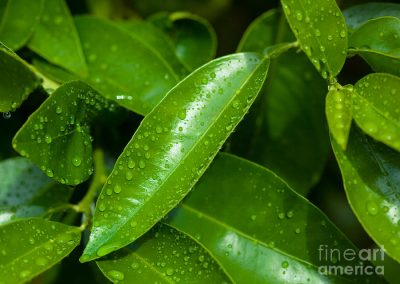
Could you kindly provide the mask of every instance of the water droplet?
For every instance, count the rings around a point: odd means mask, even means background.
[[[257,217],[256,215],[251,215],[251,217],[250,217],[252,221],[255,221]]]
[[[373,201],[368,201],[366,205],[368,213],[371,215],[375,215],[377,214],[379,209],[377,204]]]
[[[46,172],[47,176],[52,177],[54,176],[54,174],[52,170],[51,169],[47,169]]]
[[[130,223],[131,227],[134,228],[137,226],[137,221],[132,220]]]
[[[52,139],[51,136],[47,135],[45,137],[45,142],[48,144],[52,143]]]
[[[119,185],[116,185],[114,188],[114,192],[118,194],[119,193],[120,193],[122,189],[121,188]]]
[[[75,167],[79,167],[81,164],[81,159],[79,157],[75,157],[72,159],[72,163]]]
[[[3,114],[3,118],[6,119],[10,119],[11,117],[11,112],[4,112]]]
[[[145,162],[143,160],[140,160],[139,163],[139,168],[143,169],[143,167],[144,169],[146,165]]]
[[[104,211],[106,210],[106,205],[105,207],[104,203],[99,204],[99,208],[98,206],[99,211],[103,212]]]
[[[56,114],[61,114],[62,112],[62,108],[59,106],[57,106],[56,109]]]
[[[132,172],[128,171],[128,173],[127,171],[125,176],[126,180],[130,181],[131,180],[133,179],[133,176]]]
[[[296,14],[296,18],[298,21],[302,21],[303,17],[302,13],[299,11],[297,11]]]
[[[284,268],[288,268],[289,267],[289,263],[286,261],[284,261],[281,263],[281,267]]]
[[[172,268],[168,268],[166,271],[166,273],[168,276],[172,276],[174,274],[174,270]]]
[[[107,273],[109,277],[115,280],[120,281],[124,280],[124,274],[121,272],[117,270],[111,270]]]
[[[343,31],[340,31],[340,36],[341,38],[345,38],[347,34],[345,30],[341,30]]]
[[[117,250],[120,247],[119,244],[113,243],[115,244],[111,244],[105,245],[101,247],[97,250],[97,256],[101,257],[108,254],[113,251]]]

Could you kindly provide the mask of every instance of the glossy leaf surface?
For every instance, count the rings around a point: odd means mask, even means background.
[[[44,8],[40,22],[29,44],[29,48],[50,62],[60,66],[72,72],[83,76],[87,74],[87,68],[80,41],[72,17],[64,0],[45,0]]]
[[[84,80],[90,84],[104,96],[115,101],[121,105],[140,114],[146,114],[151,111],[177,82],[178,78],[169,65],[162,57],[147,45],[137,39],[133,38],[129,33],[106,21],[88,16],[75,18],[75,22],[84,48],[84,52],[87,59],[89,70],[89,77]]]
[[[342,148],[342,149],[346,149],[349,134],[352,122],[353,112],[353,93],[351,89],[344,88],[339,90],[331,90],[328,94],[326,100],[326,114],[329,127],[331,133],[336,141]]]
[[[400,208],[399,189],[400,191],[400,154],[380,143],[376,142],[362,133],[358,128],[354,127],[350,135],[348,147],[346,151],[342,151],[334,141],[331,142],[342,173],[344,185],[349,202],[358,219],[368,233],[378,245],[384,246],[385,252],[398,261],[400,261],[400,246],[398,245],[400,234],[399,212]]]
[[[152,17],[151,22],[153,23],[163,31],[168,34],[174,44],[177,57],[191,70],[195,69],[206,63],[215,57],[217,46],[216,34],[211,25],[204,19],[198,16],[184,12],[176,12],[169,14],[159,14]]]
[[[30,93],[40,85],[40,81],[23,60],[0,43],[0,61],[1,65],[0,72],[0,112],[7,112],[15,109],[27,98]]]
[[[305,56],[294,51],[290,51],[281,55],[272,61],[267,81],[255,104],[251,109],[250,113],[240,125],[228,144],[230,151],[267,167],[283,178],[298,192],[304,194],[318,181],[326,160],[329,147],[329,143],[324,110],[324,94],[326,90],[326,84]],[[239,51],[253,51],[262,53],[266,48],[283,42],[292,42],[294,38],[283,14],[273,10],[262,15],[254,21],[245,33],[239,45]]]
[[[39,22],[43,7],[44,0],[33,1],[31,0],[0,0],[0,41],[13,50],[16,50],[22,47],[28,42]]]
[[[400,152],[400,78],[389,74],[375,73],[367,76],[362,79],[355,85],[354,110],[354,119],[362,130],[377,140],[382,142]]]
[[[340,73],[346,59],[347,49],[347,30],[344,18],[335,0],[314,1],[306,0],[281,0],[282,5],[288,21],[298,40],[302,49],[307,55],[313,64],[324,78],[334,77]]]
[[[16,221],[0,227],[0,250],[1,254],[0,263],[0,283],[4,284],[25,283],[40,273],[48,269],[65,257],[80,243],[80,232],[79,228],[65,225],[61,223],[53,222],[37,218]]]
[[[260,283],[345,283],[355,277],[342,275],[330,278],[318,273],[319,266],[332,265],[332,261],[320,256],[319,249],[321,244],[343,251],[347,249],[355,249],[351,243],[341,234],[325,215],[305,199],[296,193],[283,181],[272,172],[255,164],[231,155],[220,154],[190,194],[178,208],[172,212],[166,222],[181,231],[193,237],[211,253],[236,283]],[[348,262],[342,258],[334,265],[354,265],[358,261]]]
[[[351,32],[369,20],[380,17],[389,16],[400,18],[400,5],[393,3],[381,3],[375,2],[377,3],[371,2],[373,3],[367,3],[359,5],[353,6],[343,11],[346,21],[348,29]]]
[[[57,184],[42,173],[33,163],[26,159],[18,157],[0,161],[0,224],[19,218],[42,216],[47,213],[49,209],[68,203],[68,200],[72,192],[70,188]]]
[[[370,20],[354,31],[349,40],[349,45],[350,47],[349,52],[358,54],[365,59],[372,68],[377,72],[388,72],[396,75],[400,75],[400,18],[390,17],[384,17]]]
[[[119,25],[129,32],[131,36],[144,43],[162,58],[169,64],[177,75],[181,78],[185,77],[189,73],[187,69],[180,60],[175,53],[175,48],[172,42],[168,36],[148,22],[140,21],[128,21],[119,23]]]
[[[103,259],[98,260],[97,264],[107,278],[115,283],[196,283],[200,284],[205,283],[231,283],[230,281],[212,257],[192,239],[185,235],[166,225],[162,225],[155,228],[145,235],[133,245],[124,248]]]
[[[13,146],[15,150],[32,161],[45,173],[50,177],[64,184],[76,185],[86,180],[92,173],[92,142],[89,129],[90,122],[101,110],[108,107],[108,102],[89,86],[84,83],[78,81],[74,81],[63,85],[59,88],[32,114],[24,125],[20,129],[13,139]]]
[[[132,242],[143,234],[180,202],[204,172],[222,145],[248,110],[264,82],[270,61],[252,53],[239,53],[220,58],[210,62],[187,77],[171,90],[162,102],[145,118],[117,161],[114,168],[101,192],[94,215],[94,223],[89,242],[80,261],[86,261],[103,256]]]

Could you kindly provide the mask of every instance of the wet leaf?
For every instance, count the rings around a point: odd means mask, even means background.
[[[347,49],[347,30],[345,20],[335,0],[316,1],[304,0],[281,0],[282,6],[291,27],[300,44],[302,49],[307,55],[313,64],[325,79],[329,77],[334,77],[338,75],[342,68],[346,59]]]
[[[34,34],[28,45],[30,49],[52,63],[60,66],[74,73],[84,76],[87,74],[87,68],[82,50],[80,41],[70,12],[64,0],[45,0],[43,14]]]
[[[141,21],[135,20],[137,21],[130,20],[132,21],[123,22],[119,23],[119,27],[120,26],[129,32],[131,36],[147,45],[151,49],[167,62],[171,66],[175,73],[181,78],[185,77],[189,73],[187,69],[179,59],[175,53],[175,48],[171,40],[167,36],[167,35],[155,27],[151,24],[147,22]]]
[[[375,73],[367,76],[362,79],[355,85],[354,108],[354,118],[359,127],[365,132],[377,140],[380,141],[398,151],[400,151],[400,98],[399,94],[400,90],[400,78],[389,74]]]
[[[186,65],[189,70],[193,70],[208,62],[215,57],[217,46],[216,34],[210,23],[201,17],[185,12],[176,12],[172,13],[163,13],[157,14],[150,19],[150,21],[164,32],[169,35],[175,47],[175,52],[178,58]]]
[[[132,37],[128,33],[106,21],[89,16],[85,16],[74,19],[83,45],[89,68],[89,77],[84,80],[90,84],[104,96],[115,101],[121,105],[140,114],[146,114],[152,110],[178,81],[177,76],[167,62],[151,49],[140,41]]]
[[[73,81],[63,85],[59,88],[34,112],[20,129],[13,139],[13,148],[23,156],[28,158],[32,161],[48,176],[64,184],[76,185],[86,180],[92,173],[92,142],[89,129],[91,121],[100,111],[109,107],[108,102],[89,86],[82,82],[77,81]]]
[[[114,283],[223,283],[232,283],[215,261],[205,250],[189,237],[166,225],[161,225],[153,229],[132,245],[124,248],[112,254],[106,258],[95,261],[106,277]]]
[[[280,55],[272,61],[267,81],[258,99],[251,109],[250,113],[240,125],[229,141],[228,146],[229,151],[256,162],[269,168],[286,180],[298,193],[305,194],[318,181],[324,166],[328,154],[329,144],[327,129],[324,111],[324,94],[326,90],[326,85],[304,54],[297,54],[294,50]],[[290,30],[283,15],[275,9],[262,15],[251,24],[239,44],[239,51],[253,51],[262,53],[268,47],[283,42],[293,41],[294,37]]]
[[[193,190],[179,207],[171,213],[167,223],[192,237],[209,251],[236,283],[247,283],[250,278],[255,283],[344,283],[356,280],[362,282],[361,277],[380,282],[376,276],[340,275],[328,277],[322,274],[325,265],[346,266],[359,265],[357,257],[351,261],[341,258],[336,261],[325,256],[324,250],[333,248],[342,251],[348,250],[358,251],[327,218],[321,211],[291,189],[283,180],[267,169],[232,155],[220,154]]]
[[[400,234],[399,212],[400,208],[399,189],[400,181],[400,154],[380,143],[376,142],[362,133],[357,127],[353,127],[350,136],[348,146],[346,151],[342,151],[340,147],[332,140],[332,145],[342,173],[344,185],[349,202],[355,214],[365,229],[378,245],[384,246],[385,252],[396,260],[400,262],[400,246],[398,245]]]
[[[352,121],[353,113],[353,96],[352,88],[345,88],[338,90],[330,90],[326,98],[326,114],[329,127],[330,131],[332,135],[336,141],[342,148],[342,149],[346,149],[348,138],[350,131]]]
[[[0,43],[0,61],[1,65],[0,72],[0,112],[6,112],[15,110],[28,96],[28,95],[40,85],[40,80],[31,70],[25,61],[24,61],[5,46]]]
[[[35,276],[48,269],[65,257],[80,243],[80,232],[79,228],[65,225],[61,223],[49,221],[37,218],[32,218],[16,221],[0,227],[0,251],[1,255],[0,262],[0,280],[2,284],[25,283]]]
[[[350,47],[349,52],[353,54],[358,54],[377,72],[388,72],[396,75],[400,75],[400,18],[390,17],[383,17],[371,20],[370,20],[354,31],[349,40],[349,45]]]
[[[63,205],[67,203],[72,193],[71,189],[65,186],[57,184],[46,176],[30,161],[24,158],[17,157],[4,160],[0,162],[0,224],[25,217],[35,217],[44,216],[51,209]]]
[[[343,11],[346,21],[349,32],[352,32],[360,26],[369,20],[380,17],[389,16],[400,18],[400,5],[395,3],[378,3],[373,2],[371,3],[365,3],[360,5],[356,5],[349,8]]]
[[[187,77],[171,90],[162,102],[145,118],[117,161],[114,168],[101,192],[96,207],[90,240],[80,260],[84,262],[103,256],[132,242],[147,231],[176,205],[190,190],[206,169],[225,141],[248,110],[263,85],[270,62],[253,53],[239,53],[220,58],[210,62]]]
[[[44,0],[33,1],[31,0],[2,0],[0,3],[0,41],[13,50],[19,49],[26,44],[32,35],[39,22],[43,7]]]

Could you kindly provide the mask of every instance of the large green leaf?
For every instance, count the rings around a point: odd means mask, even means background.
[[[366,3],[364,4],[352,6],[344,11],[343,11],[346,21],[349,32],[353,31],[366,22],[374,18],[382,17],[387,16],[391,16],[400,18],[400,4],[390,3]]]
[[[178,78],[166,61],[150,48],[137,39],[130,36],[129,33],[106,21],[87,16],[85,17],[80,17],[75,20],[88,63],[89,71],[89,77],[85,80],[89,83],[102,94],[108,98],[116,101],[121,105],[140,114],[146,114],[152,110],[161,100],[165,95],[177,82]]]
[[[5,160],[0,163],[0,224],[10,221],[17,218],[42,216],[47,213],[51,209],[63,205],[67,203],[72,193],[71,189],[63,185],[57,184],[46,176],[30,161],[24,158],[17,157]]]
[[[346,149],[347,143],[352,121],[353,115],[353,94],[352,87],[337,90],[333,90],[329,91],[326,100],[326,114],[329,127],[331,133],[334,138],[340,146],[344,149]]]
[[[80,228],[68,226],[61,223],[53,222],[37,218],[32,218],[16,221],[0,227],[0,250],[1,254],[0,263],[0,283],[5,284],[25,283],[34,277],[57,263],[71,252],[80,243]]]
[[[76,185],[86,180],[92,173],[92,142],[89,129],[91,121],[100,111],[109,107],[108,102],[88,85],[79,81],[73,81],[63,85],[54,92],[29,118],[16,134],[13,140],[13,146],[15,150],[32,161],[45,173],[50,177],[64,184]]]
[[[130,243],[142,235],[174,207],[187,194],[209,165],[221,146],[243,117],[256,97],[264,82],[270,61],[252,53],[239,53],[220,58],[210,62],[187,77],[177,85],[151,113],[147,115],[119,158],[103,189],[97,202],[90,239],[81,260],[86,261],[103,256]]]
[[[321,73],[324,78],[335,77],[341,70],[346,59],[347,49],[347,39],[348,35],[345,20],[335,0],[316,1],[304,0],[281,0],[282,6],[291,27],[299,41],[301,48],[307,55],[313,64]]]
[[[230,141],[230,151],[239,155],[266,166],[281,176],[298,192],[304,194],[317,182],[325,164],[329,148],[329,143],[324,112],[324,95],[327,86],[304,55],[290,51],[273,60],[270,69],[268,79],[255,105],[251,108],[250,113],[240,125]],[[294,40],[283,14],[273,10],[260,16],[249,27],[239,45],[239,51],[249,51],[262,52],[266,48],[273,45]]]
[[[40,79],[34,74],[25,61],[24,61],[10,50],[0,43],[0,62],[1,66],[0,71],[0,112],[7,112],[15,109],[27,98],[30,93],[40,85]]]
[[[163,13],[157,14],[149,20],[167,34],[168,34],[174,44],[177,57],[191,70],[195,69],[206,63],[215,57],[217,46],[216,34],[211,25],[204,19],[196,15],[184,12],[176,12],[172,13]]]
[[[325,256],[324,249],[336,249],[342,252],[348,250],[357,252],[357,250],[327,218],[324,214],[305,199],[296,193],[283,181],[272,172],[255,164],[231,155],[220,154],[196,186],[193,191],[176,210],[172,212],[170,217],[166,222],[181,231],[193,237],[211,253],[236,283],[345,283],[356,280],[363,284],[366,278],[371,277],[375,284],[379,282],[377,277],[353,275],[341,275],[326,277],[320,273],[325,265],[348,266],[359,265],[357,257],[352,262],[340,257],[335,260]]]
[[[346,151],[342,151],[340,147],[332,140],[332,145],[343,176],[343,181],[349,203],[357,217],[365,229],[378,245],[384,246],[386,253],[398,261],[400,261],[400,248],[399,244],[400,234],[400,197],[400,154],[384,145],[377,142],[366,136],[358,129],[358,128],[353,127],[350,136],[348,146]]]
[[[399,151],[400,151],[400,78],[389,74],[375,73],[367,76],[362,79],[355,85],[354,108],[354,119],[362,130],[374,138]]]
[[[16,50],[20,48],[26,44],[32,35],[36,27],[39,22],[43,7],[44,0],[33,1],[31,0],[0,0],[0,41],[2,42],[10,48]]]
[[[349,40],[349,44],[350,48],[348,52],[358,54],[367,61],[370,66],[377,72],[388,72],[396,75],[400,75],[400,18],[390,17],[384,17],[370,20],[354,31]]]
[[[189,73],[187,69],[179,59],[175,53],[174,46],[171,40],[167,36],[167,35],[155,27],[151,24],[147,22],[136,20],[130,20],[132,21],[121,22],[118,24],[129,32],[131,36],[144,43],[151,49],[166,61],[172,68],[177,75],[181,78],[185,77]]]
[[[83,76],[87,74],[87,68],[80,41],[72,17],[64,0],[45,0],[43,13],[39,24],[29,44],[29,48],[52,63],[56,64],[72,72]]]
[[[104,274],[114,283],[196,283],[200,284],[207,283],[230,283],[230,281],[211,256],[193,240],[185,235],[166,225],[162,225],[157,228],[153,229],[134,244],[118,251],[105,258],[98,260],[97,264]]]

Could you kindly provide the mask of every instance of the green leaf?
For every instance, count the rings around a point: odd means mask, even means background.
[[[65,257],[80,243],[80,229],[59,223],[36,218],[33,218],[16,221],[0,227],[0,250],[1,254],[0,265],[0,283],[5,284],[24,283],[30,280],[35,276],[48,269]]]
[[[14,53],[0,43],[0,61],[1,65],[0,72],[0,112],[6,112],[14,110],[21,105],[22,102],[27,98],[29,94],[39,86],[41,82],[37,76],[32,71],[25,61],[24,61]]]
[[[84,83],[78,81],[74,81],[63,85],[54,92],[29,118],[16,134],[13,140],[13,146],[15,150],[23,156],[28,158],[32,161],[45,173],[50,177],[64,184],[76,185],[86,180],[92,173],[92,142],[89,129],[90,124],[93,118],[103,109],[107,109],[109,106],[108,102],[89,86]]]
[[[44,9],[41,20],[28,46],[32,50],[47,60],[72,72],[83,76],[87,75],[87,68],[80,41],[70,12],[64,0],[45,0]]]
[[[14,50],[20,49],[22,47],[27,43],[35,30],[39,22],[43,7],[44,0],[33,1],[31,0],[2,0],[0,3],[0,41],[2,42],[10,48]]]
[[[291,51],[281,55],[272,61],[267,81],[255,105],[251,108],[250,113],[240,125],[228,144],[229,151],[268,167],[288,182],[298,193],[305,194],[318,181],[328,155],[329,143],[324,111],[324,94],[326,90],[326,84],[308,60],[305,55]],[[293,36],[282,13],[273,10],[260,16],[249,27],[239,45],[239,50],[262,52],[266,47],[294,40]]]
[[[96,263],[107,278],[114,283],[232,283],[209,254],[193,240],[187,236],[166,225],[161,225],[154,229],[138,240],[135,244],[124,248],[112,254],[106,258],[99,259]]]
[[[34,58],[32,61],[32,65],[41,73],[47,75],[45,76],[56,82],[62,84],[62,83],[66,83],[70,81],[74,81],[79,80],[79,77],[55,65],[48,63],[48,62],[38,58]]]
[[[352,88],[345,88],[337,90],[330,90],[326,98],[326,114],[329,127],[330,131],[332,135],[336,141],[342,148],[342,149],[346,149],[348,138],[350,131],[352,121],[353,113],[353,93]]]
[[[399,244],[400,230],[399,216],[398,213],[400,209],[399,191],[400,177],[400,154],[382,144],[374,141],[366,136],[357,128],[353,127],[350,136],[347,150],[343,151],[334,140],[331,140],[334,151],[342,173],[344,185],[349,202],[355,214],[365,229],[378,245],[384,246],[385,252],[398,261],[400,261],[400,248]]]
[[[400,99],[399,95],[400,89],[400,78],[392,75],[387,74],[375,73],[367,76],[362,79],[355,85],[354,108],[354,118],[359,127],[365,132],[377,140],[380,141],[398,151],[400,151]]]
[[[170,39],[161,31],[155,27],[151,24],[147,22],[136,20],[135,21],[131,20],[126,22],[120,22],[119,26],[123,28],[129,32],[131,36],[147,45],[154,53],[158,53],[160,57],[164,59],[171,66],[175,73],[181,78],[185,77],[189,73],[187,69],[178,58],[174,50],[174,46]]]
[[[302,49],[307,55],[313,64],[325,79],[329,77],[334,77],[338,75],[342,68],[346,59],[347,49],[347,30],[345,20],[335,0],[316,1],[304,0],[281,0],[282,5],[288,21],[298,40]]]
[[[176,12],[172,13],[163,13],[157,14],[149,20],[167,34],[168,34],[174,44],[177,57],[186,65],[189,70],[194,70],[214,58],[216,53],[217,45],[216,33],[208,21],[196,15],[184,12]]]
[[[75,21],[83,46],[89,69],[89,78],[82,78],[95,88],[104,96],[115,101],[121,105],[140,114],[147,114],[158,104],[169,90],[178,82],[178,78],[167,62],[154,51],[137,39],[133,38],[129,33],[121,29],[109,22],[91,17],[86,16],[76,18]]]
[[[358,54],[377,72],[388,72],[396,75],[400,75],[400,18],[390,17],[384,17],[370,20],[353,32],[349,40],[349,52],[352,53]]]
[[[187,77],[168,93],[164,99],[151,113],[147,115],[119,158],[103,189],[96,205],[92,230],[89,242],[80,261],[84,262],[103,256],[130,243],[142,235],[174,207],[190,190],[206,169],[220,148],[250,107],[264,82],[269,64],[268,59],[264,59],[253,53],[239,53],[220,58],[210,62]]]
[[[348,249],[357,252],[357,250],[327,218],[321,211],[291,189],[288,185],[272,172],[255,164],[231,155],[221,154],[216,159],[191,193],[177,209],[171,213],[171,217],[165,222],[194,238],[211,253],[236,283],[248,283],[249,279],[254,283],[344,283],[356,280],[363,282],[358,275],[325,276],[320,273],[325,265],[348,266],[359,265],[357,256],[352,262],[340,257],[336,261],[325,256],[324,248],[333,248],[342,252]],[[379,278],[371,276],[377,283]]]
[[[369,20],[380,17],[389,16],[400,18],[400,5],[393,3],[367,3],[359,5],[353,6],[343,11],[346,21],[348,29],[350,33]]]
[[[35,217],[44,216],[51,209],[63,205],[67,203],[72,193],[71,189],[65,186],[57,184],[46,176],[30,161],[24,158],[17,157],[5,160],[0,162],[0,224],[10,221],[17,218],[30,217]]]

